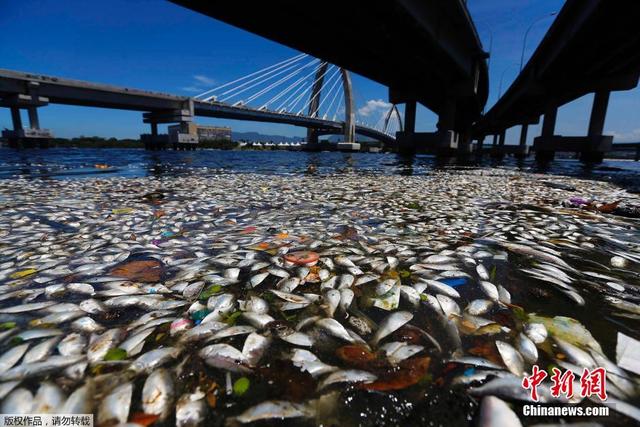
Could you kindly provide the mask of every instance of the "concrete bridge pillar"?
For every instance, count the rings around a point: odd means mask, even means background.
[[[455,118],[457,106],[457,99],[451,96],[446,98],[444,107],[439,116],[439,119],[437,125],[437,151],[439,154],[448,155],[454,154],[458,149],[459,140],[462,135],[455,131]]]
[[[186,101],[182,109],[155,111],[143,114],[143,121],[150,124],[151,134],[142,134],[141,139],[144,144],[146,149],[155,150],[161,150],[167,148],[171,143],[175,149],[195,149],[198,142],[197,126],[193,123],[194,111],[193,100]],[[161,123],[171,124],[176,123],[179,125],[170,126],[170,130],[169,134],[159,134],[157,125]]]
[[[37,89],[39,85],[35,82],[30,82],[27,88],[27,93],[4,97],[0,102],[0,106],[10,107],[13,130],[2,130],[2,136],[8,140],[9,146],[14,148],[29,147],[35,147],[46,148],[53,135],[51,131],[47,129],[41,129],[38,117],[37,108],[48,104],[48,98],[37,96]],[[27,109],[29,120],[29,127],[24,127],[21,115],[21,109]]]
[[[491,153],[491,157],[495,159],[502,159],[504,156],[504,147],[506,135],[506,131],[502,130],[499,134],[494,135],[494,138]]]
[[[606,91],[595,92],[589,124],[588,136],[568,136],[554,135],[557,112],[557,107],[550,108],[545,114],[543,123],[542,134],[534,140],[534,148],[536,152],[536,159],[542,161],[548,161],[554,158],[555,151],[561,151],[579,153],[581,160],[585,162],[601,162],[606,152],[611,150],[614,137],[602,135],[604,127],[610,92]]]
[[[415,133],[417,102],[414,100],[410,100],[405,102],[404,117],[404,127],[401,132],[397,132],[396,136],[399,152],[403,154],[413,154],[417,151]]]
[[[29,122],[32,129],[40,129],[39,119],[37,109],[36,107],[28,107],[27,111],[28,111]]]
[[[487,136],[483,135],[477,138],[476,155],[476,156],[481,157],[483,154],[484,146],[484,142],[486,137]]]
[[[22,120],[20,112],[20,109],[16,106],[12,107],[10,107],[13,129],[16,132],[21,132],[23,129]]]
[[[546,162],[551,161],[555,158],[555,151],[551,145],[553,143],[553,139],[557,117],[557,111],[558,107],[554,105],[547,108],[544,115],[541,136],[536,138],[534,145],[536,153],[536,161]]]
[[[522,124],[521,127],[520,137],[518,150],[515,154],[515,157],[519,159],[523,159],[527,157],[528,151],[526,143],[528,130],[528,124]]]
[[[601,91],[595,93],[590,118],[588,132],[588,142],[581,152],[580,157],[582,161],[599,163],[603,161],[605,152],[609,150],[613,140],[611,137],[604,137],[603,133],[610,94],[610,91]],[[612,140],[607,142],[609,138]]]

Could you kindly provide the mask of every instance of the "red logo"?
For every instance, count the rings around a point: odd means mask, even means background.
[[[586,397],[597,396],[603,401],[607,399],[606,388],[606,369],[601,367],[590,370],[585,367],[580,378],[580,396],[584,398]],[[572,371],[568,370],[563,373],[560,369],[554,367],[550,378],[552,383],[550,389],[552,397],[557,398],[564,396],[570,399],[574,394],[574,385],[575,375]],[[532,370],[532,374],[523,378],[522,383],[522,387],[530,391],[531,399],[535,402],[539,402],[538,386],[546,379],[548,375],[546,371],[540,369],[537,365],[533,365]]]

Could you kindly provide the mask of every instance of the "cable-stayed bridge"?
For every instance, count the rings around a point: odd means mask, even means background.
[[[167,139],[158,133],[158,123],[177,123],[181,125],[174,144],[193,144],[197,142],[196,136],[189,132],[189,124],[196,116],[287,124],[307,128],[307,143],[316,144],[320,135],[339,134],[347,144],[355,142],[357,134],[390,144],[394,143],[396,132],[402,130],[401,118],[394,105],[374,123],[366,121],[369,117],[359,117],[355,109],[351,79],[348,71],[306,54],[300,54],[202,92],[193,98],[49,76],[0,69],[0,105],[10,107],[12,114],[13,130],[4,131],[3,135],[10,141],[48,139],[52,132],[40,128],[37,108],[51,103],[142,111],[144,122],[151,125],[151,133],[145,136],[145,142],[152,148],[158,147]],[[23,125],[20,109],[28,110],[29,126]]]

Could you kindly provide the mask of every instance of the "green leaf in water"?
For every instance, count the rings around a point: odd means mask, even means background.
[[[8,329],[12,329],[16,327],[16,322],[8,321],[10,322],[6,322],[0,323],[0,329],[6,330]]]
[[[522,322],[526,322],[528,318],[527,314],[526,313],[523,308],[516,306],[512,306],[512,311],[515,317]]]
[[[232,313],[228,316],[226,318],[224,321],[226,323],[230,325],[235,325],[236,321],[237,321],[238,317],[242,315],[242,311],[239,310]]]
[[[246,377],[242,377],[235,381],[235,382],[233,386],[233,391],[234,395],[239,396],[237,397],[244,395],[248,390],[250,386],[250,380]]]
[[[283,318],[289,322],[293,322],[297,319],[297,315],[295,313],[293,314],[287,314],[286,312],[282,311],[281,312]]]
[[[126,358],[127,356],[127,351],[121,348],[113,348],[108,351],[104,357],[105,362],[106,361],[111,361],[122,360]]]
[[[269,292],[264,292],[260,297],[269,303],[273,302],[275,299],[275,295]]]
[[[16,337],[12,337],[10,341],[11,344],[16,345],[20,344],[25,340],[21,337],[17,336]]]
[[[398,270],[399,276],[404,279],[408,278],[411,276],[411,272],[409,270],[401,269],[402,270]]]
[[[494,282],[497,274],[497,267],[494,265],[493,265],[490,272],[490,281],[493,282]]]
[[[426,301],[428,300],[428,296],[426,294],[422,293],[421,292],[420,297],[421,301]]]
[[[213,285],[200,292],[199,299],[201,300],[205,300],[218,293],[222,290],[222,286],[220,285]]]

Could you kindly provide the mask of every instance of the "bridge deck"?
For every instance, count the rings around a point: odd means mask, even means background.
[[[50,103],[118,109],[146,112],[158,112],[183,109],[192,101],[190,97],[172,95],[164,93],[56,77],[10,70],[0,69],[0,98],[5,99],[15,95],[32,93],[39,96],[47,98]],[[245,107],[236,107],[220,103],[194,100],[193,104],[195,116],[288,124],[301,127],[319,129],[331,133],[341,133],[343,123],[300,115],[258,110]],[[395,138],[377,130],[357,125],[356,133],[391,143]],[[31,86],[30,82],[38,82],[38,87]]]

